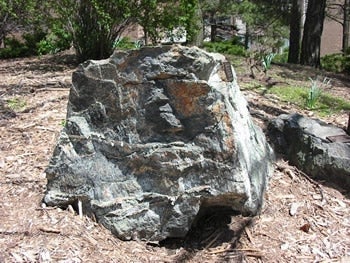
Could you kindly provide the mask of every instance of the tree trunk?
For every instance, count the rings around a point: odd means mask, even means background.
[[[309,0],[307,9],[306,18],[304,26],[304,30],[303,34],[302,45],[300,61],[301,64],[306,65],[312,66],[317,68],[320,67],[320,51],[321,39],[325,14],[326,0]]]
[[[292,5],[292,7],[290,15],[290,36],[289,41],[290,39],[288,58],[288,63],[292,63],[299,64],[300,46],[302,35],[302,25],[303,27],[302,14],[303,10],[304,0],[293,0]]]
[[[211,37],[210,35],[211,42],[215,42],[216,38],[216,23],[215,14],[212,12],[210,12],[210,15],[209,22],[211,26]]]
[[[250,46],[250,29],[248,25],[246,23],[246,31],[244,37],[244,46],[246,50],[248,50]]]
[[[193,35],[190,43],[188,44],[195,46],[201,47],[203,45],[204,35],[204,29],[203,16],[201,7],[200,7],[198,3],[197,6],[195,14],[195,18],[196,24],[195,23],[196,31],[194,35]]]
[[[345,0],[344,2],[344,6],[343,25],[343,32],[342,49],[344,54],[346,54],[349,50],[348,51],[349,46],[349,42],[350,24],[350,0]]]

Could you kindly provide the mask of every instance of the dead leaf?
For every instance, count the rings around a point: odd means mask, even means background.
[[[301,230],[306,233],[309,233],[310,227],[311,227],[309,223],[307,223],[305,224],[299,228]]]

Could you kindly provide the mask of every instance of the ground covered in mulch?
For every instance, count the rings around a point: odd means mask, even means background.
[[[43,206],[42,201],[46,185],[45,170],[65,119],[66,109],[72,73],[76,67],[73,56],[68,52],[53,56],[0,61],[0,237],[0,262],[350,262],[350,193],[328,182],[314,180],[280,158],[276,161],[274,174],[270,181],[261,215],[250,218],[230,214],[228,210],[220,215],[212,214],[202,219],[184,240],[167,240],[159,244],[151,244],[139,241],[124,242],[117,239],[108,231],[91,219],[77,215],[75,211]],[[264,128],[268,120],[279,113],[296,111],[309,115],[313,114],[297,108],[272,96],[265,96],[246,89],[244,93],[249,103],[254,120]],[[350,82],[346,76],[332,75],[333,83],[332,93],[350,100]],[[311,69],[296,67],[284,67],[274,65],[276,72],[283,73],[286,80]],[[347,125],[347,115],[345,111],[322,119],[343,128]],[[250,81],[249,76],[242,71],[238,76],[241,82]]]

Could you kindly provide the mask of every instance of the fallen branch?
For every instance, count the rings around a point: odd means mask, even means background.
[[[44,88],[36,89],[35,92],[48,91],[69,91],[70,88],[68,87],[66,88]]]
[[[49,228],[40,227],[39,230],[43,232],[49,233],[60,234],[61,232],[61,231],[57,229]]]
[[[317,187],[321,196],[321,202],[324,203],[326,201],[325,198],[323,190],[320,184],[315,181],[315,180],[310,177],[305,173],[304,172],[294,168],[294,170],[301,175],[306,179],[312,184]]]
[[[215,237],[215,238],[210,241],[206,246],[205,249],[207,249],[213,245],[221,235],[221,232],[219,232]]]
[[[254,241],[251,233],[249,229],[247,228],[249,227],[245,227],[245,229],[244,229],[247,235],[248,240],[254,245]]]
[[[29,232],[27,231],[1,231],[0,229],[0,235],[23,235],[28,236],[29,234]]]

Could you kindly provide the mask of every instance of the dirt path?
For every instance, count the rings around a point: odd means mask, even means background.
[[[41,201],[45,190],[46,180],[44,171],[49,161],[59,133],[65,118],[67,102],[72,73],[75,67],[69,54],[62,54],[58,56],[47,56],[40,58],[0,61],[0,239],[0,262],[316,262],[350,262],[350,198],[346,193],[323,182],[314,182],[309,180],[296,169],[280,159],[276,164],[276,171],[270,181],[262,214],[253,218],[231,217],[224,228],[218,228],[216,219],[208,218],[196,240],[193,236],[184,241],[170,242],[163,246],[145,243],[140,241],[124,242],[117,239],[108,231],[87,217],[80,217],[72,212],[50,207],[43,206]],[[244,91],[250,103],[255,121],[263,126],[265,119],[277,114],[282,110],[286,112],[298,110],[289,105],[277,102],[282,107],[276,107],[276,102],[250,91]],[[349,92],[349,83],[340,78],[334,91],[346,97]],[[341,126],[345,125],[342,114],[331,117],[326,120]],[[8,108],[9,101],[16,107],[15,111]],[[282,69],[292,74],[297,74],[291,69]]]

